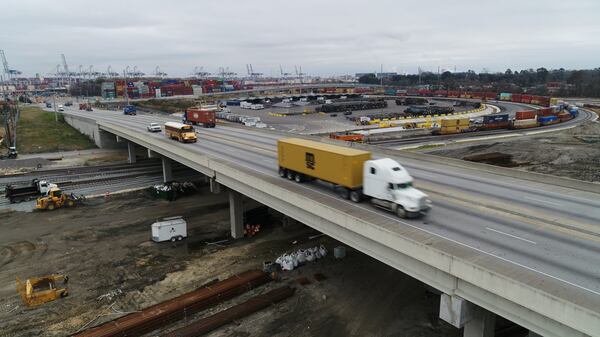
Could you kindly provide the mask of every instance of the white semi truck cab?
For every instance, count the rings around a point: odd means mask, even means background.
[[[427,212],[431,207],[431,201],[426,194],[417,189],[412,186],[413,180],[412,176],[399,164],[395,161],[389,158],[382,158],[384,159],[369,160],[364,163],[363,172],[363,194],[371,198],[371,202],[378,207],[384,208],[395,213],[400,217],[414,217]]]

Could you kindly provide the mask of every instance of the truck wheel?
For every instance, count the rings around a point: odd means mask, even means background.
[[[406,218],[406,212],[402,206],[398,205],[396,208],[396,215],[401,218]]]
[[[287,179],[292,180],[294,179],[294,175],[295,175],[293,171],[289,170],[287,170],[286,177],[287,175]]]
[[[184,238],[182,236],[178,236],[177,239],[177,241],[180,241]]]
[[[298,173],[296,174],[295,174],[294,178],[295,182],[300,183],[304,181],[303,176],[302,174]]]
[[[69,207],[73,207],[74,205],[74,201],[72,200],[68,200],[67,202],[67,206]]]
[[[354,190],[350,192],[350,200],[356,203],[358,203],[362,200],[362,196],[360,192],[355,190]]]
[[[172,242],[174,242],[178,239],[176,237],[172,237],[170,240]]]
[[[285,169],[280,167],[279,170],[279,176],[283,178],[287,177],[286,176],[286,171]]]
[[[339,195],[344,199],[348,199],[350,193],[348,189],[344,187],[340,187],[339,190]]]
[[[54,203],[49,203],[46,208],[49,210],[54,210],[55,208],[55,207]]]

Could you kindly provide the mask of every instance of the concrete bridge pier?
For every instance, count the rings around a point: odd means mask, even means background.
[[[229,193],[230,215],[231,231],[231,236],[235,239],[242,238],[244,235],[243,218],[244,214],[243,203],[243,195],[236,191],[230,190]]]
[[[477,306],[473,313],[473,317],[465,323],[463,337],[494,337],[495,331],[495,314]]]
[[[136,154],[135,143],[131,142],[127,142],[128,152],[128,163],[130,163],[131,164],[136,162]]]
[[[463,333],[463,337],[493,337],[495,330],[495,314],[484,309],[458,296],[445,294],[441,294],[440,301],[440,310],[439,317],[457,328],[464,328]]]
[[[172,161],[171,159],[166,157],[162,157],[162,162],[163,178],[163,182],[167,183],[173,181],[172,165]]]

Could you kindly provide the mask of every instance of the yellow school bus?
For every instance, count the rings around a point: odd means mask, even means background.
[[[174,122],[168,122],[164,124],[165,128],[165,135],[171,139],[174,139],[180,142],[196,142],[197,139],[194,128],[190,125]]]

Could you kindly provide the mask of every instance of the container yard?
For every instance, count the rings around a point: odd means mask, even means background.
[[[96,2],[5,1],[0,60],[0,337],[34,336],[45,337],[261,337],[600,337],[600,69],[597,64],[600,1],[499,3],[480,1],[476,5],[447,1],[373,4],[338,0],[317,3],[273,1],[250,2],[148,1],[142,2],[108,0]]]

